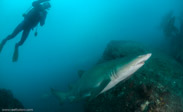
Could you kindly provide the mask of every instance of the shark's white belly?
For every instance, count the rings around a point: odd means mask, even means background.
[[[132,70],[122,71],[118,72],[117,74],[111,75],[110,79],[111,77],[111,80],[107,86],[100,92],[100,94],[107,91],[108,90],[112,88],[120,82],[124,80],[130,76],[136,71],[138,70],[136,69],[130,69]]]

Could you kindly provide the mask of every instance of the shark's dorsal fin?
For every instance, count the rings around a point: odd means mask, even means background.
[[[81,78],[85,71],[83,70],[79,70],[78,72],[78,76]]]

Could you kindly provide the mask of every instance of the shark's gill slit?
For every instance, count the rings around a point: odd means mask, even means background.
[[[111,70],[111,79],[113,80],[118,78],[118,76],[115,68]]]

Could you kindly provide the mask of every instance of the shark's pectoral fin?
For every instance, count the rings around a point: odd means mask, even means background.
[[[106,79],[102,81],[98,87],[94,88],[92,92],[91,93],[91,97],[90,95],[89,101],[90,101],[99,95],[102,90],[106,87],[111,80],[110,79]]]

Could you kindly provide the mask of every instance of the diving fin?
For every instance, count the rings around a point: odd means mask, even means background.
[[[6,42],[5,38],[0,44],[0,54]]]
[[[12,61],[15,62],[18,60],[18,47],[15,47],[15,48]]]

